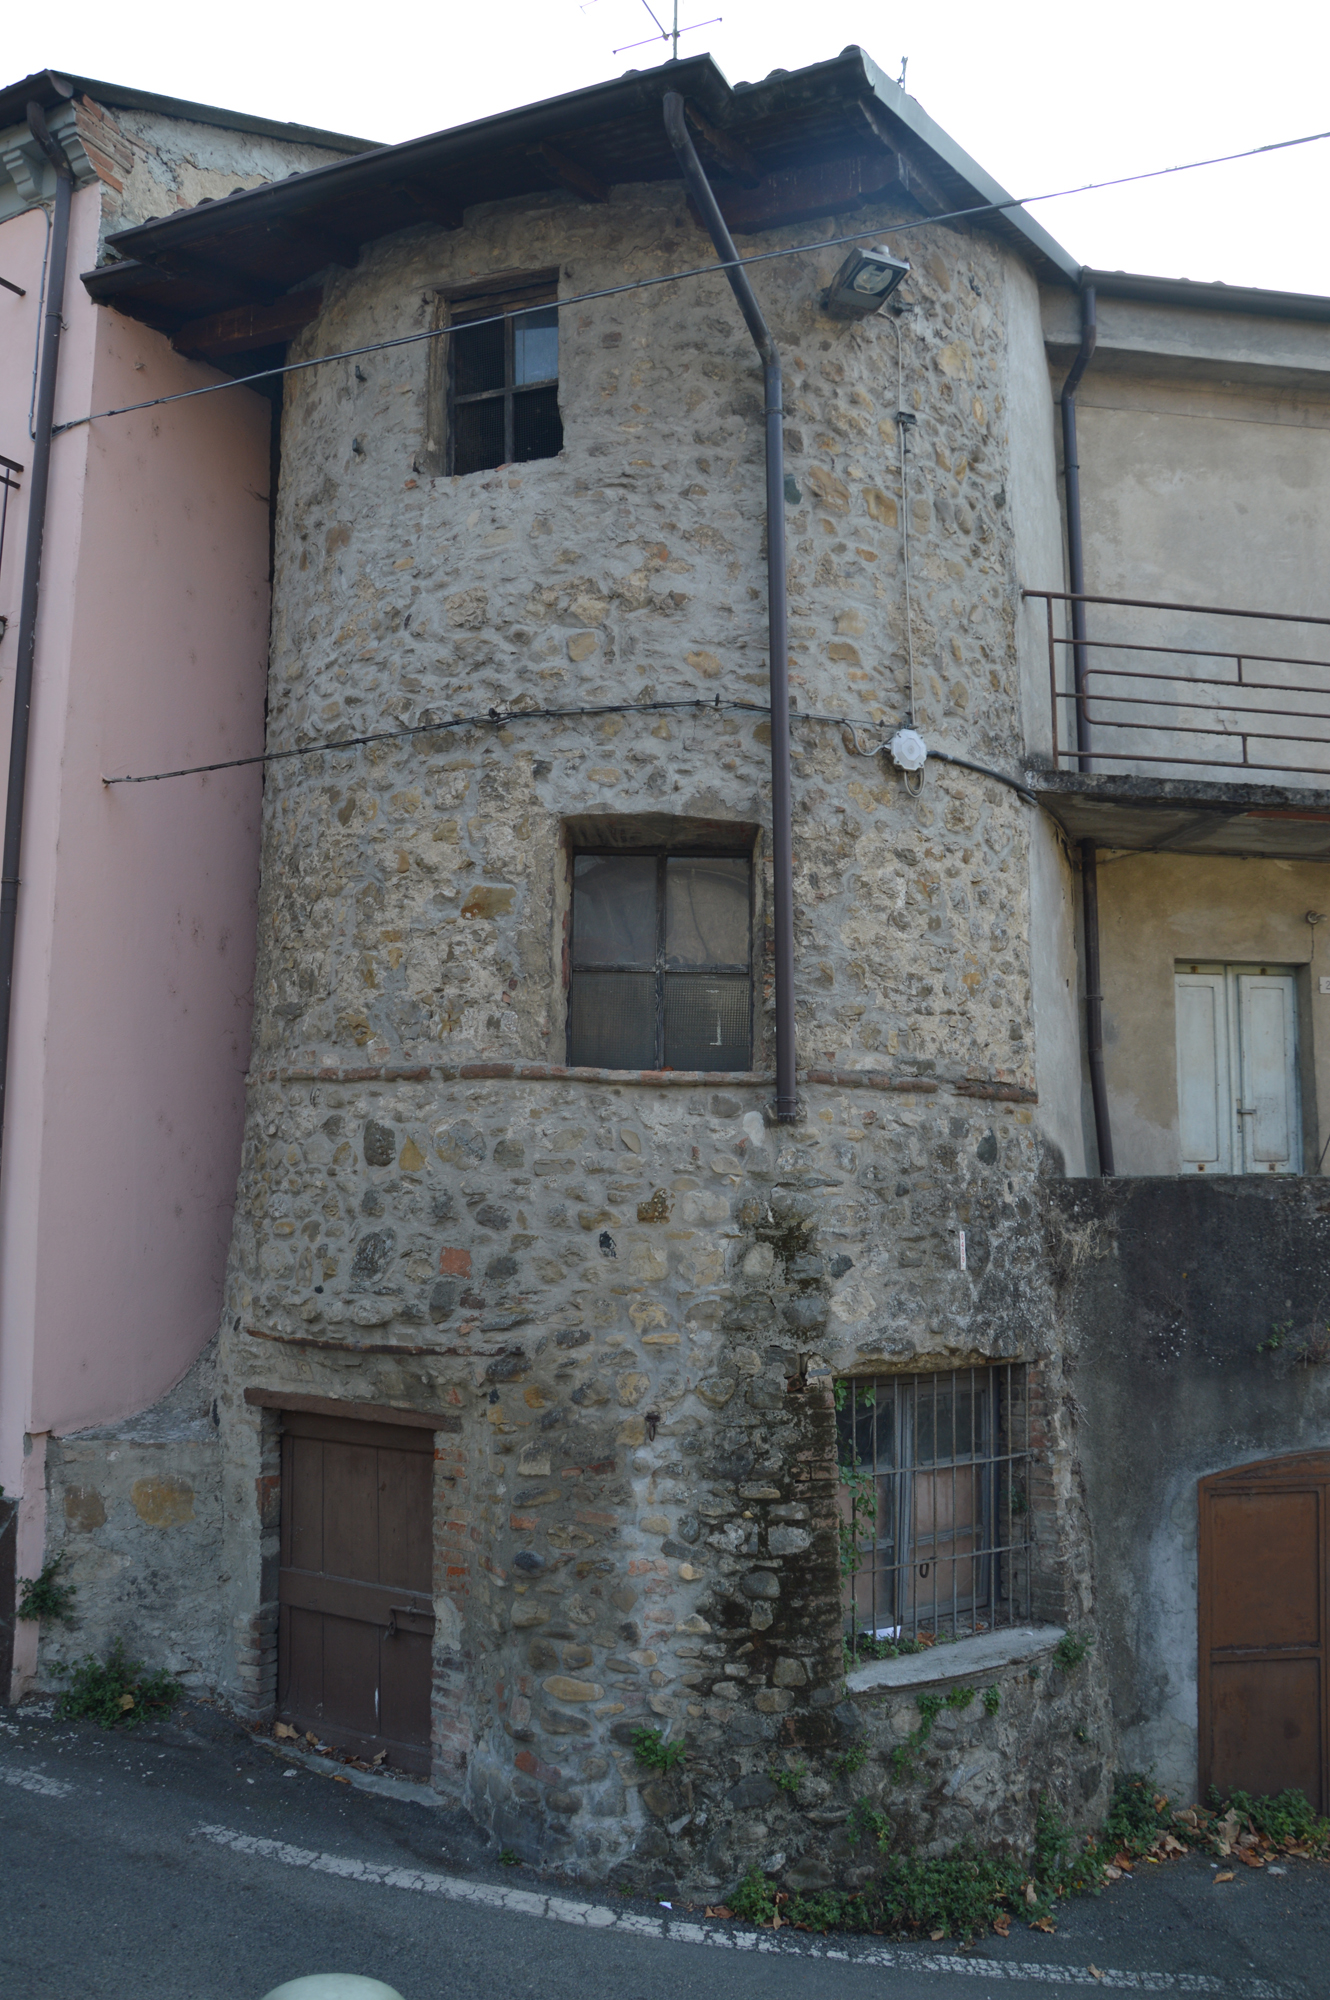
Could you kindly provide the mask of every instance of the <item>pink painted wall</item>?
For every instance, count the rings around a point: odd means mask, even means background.
[[[239,1154],[251,1008],[261,793],[259,769],[107,790],[101,776],[240,756],[261,749],[267,648],[269,404],[248,390],[232,390],[101,423],[56,438],[43,570],[15,1002],[14,1080],[0,1185],[0,1481],[13,1466],[18,1393],[28,1383],[21,1431],[61,1433],[124,1416],[156,1400],[185,1372],[216,1328]],[[98,190],[77,194],[56,421],[220,378],[174,354],[164,338],[89,302],[77,276],[95,257]],[[13,631],[0,655],[1,756],[5,748],[13,667]],[[9,276],[11,223],[0,229],[0,266]],[[6,450],[7,396],[0,403],[0,452]]]

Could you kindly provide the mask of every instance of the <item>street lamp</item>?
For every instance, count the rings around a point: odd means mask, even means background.
[[[849,319],[865,317],[877,312],[910,272],[909,261],[896,257],[884,245],[866,249],[855,249],[841,267],[823,297],[822,308],[829,316]]]

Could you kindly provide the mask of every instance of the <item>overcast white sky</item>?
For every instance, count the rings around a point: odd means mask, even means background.
[[[892,10],[860,0],[686,0],[680,24],[724,18],[682,39],[681,53],[711,53],[732,83],[826,59],[857,42],[893,77],[908,57],[907,87],[932,117],[1013,194],[1028,195],[1330,128],[1330,9],[1325,0],[1273,0],[1239,9],[1232,0],[1117,0],[1110,7],[1049,0],[910,0]],[[654,30],[642,0],[445,0],[443,5],[235,0],[220,10],[143,0],[131,8],[66,0],[59,9],[11,8],[3,39],[7,82],[45,66],[388,142],[431,131],[653,64],[666,53],[659,45],[613,53]],[[1078,260],[1095,266],[1330,294],[1330,139],[1313,146],[1124,189],[1038,204],[1032,211]]]

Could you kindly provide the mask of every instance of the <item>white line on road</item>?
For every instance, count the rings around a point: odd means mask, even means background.
[[[7,1765],[0,1765],[0,1781],[36,1794],[51,1797],[65,1797],[75,1788],[70,1784],[47,1776],[40,1771]]]
[[[1289,2000],[1289,1988],[1261,1979],[1234,1980],[1193,1973],[1144,1972],[986,1958],[864,1945],[851,1951],[810,1940],[784,1940],[779,1933],[645,1916],[566,1898],[319,1852],[214,1825],[198,1826],[197,1835],[233,1851],[355,1881],[439,1896],[447,1900],[575,1925],[587,1929],[730,1950],[782,1953],[911,1972],[980,1977],[993,1982],[1024,1980],[1052,1986],[1072,1986],[1166,1994],[1227,1996],[1227,2000]]]

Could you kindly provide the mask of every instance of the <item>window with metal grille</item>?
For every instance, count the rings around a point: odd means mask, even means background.
[[[843,1606],[850,1646],[875,1652],[923,1637],[957,1637],[1028,1620],[1031,1614],[1030,1467],[1028,1387],[1024,1365],[998,1364],[923,1375],[850,1378],[836,1385]]]
[[[558,312],[554,287],[547,278],[510,282],[501,290],[451,300],[447,366],[447,470],[461,475],[512,463],[556,456],[563,446],[563,429],[558,400]],[[514,312],[520,302],[528,309]]]
[[[573,856],[568,1062],[573,1065],[625,1069],[747,1070],[751,1052],[751,865],[748,856],[652,852],[582,852]]]

